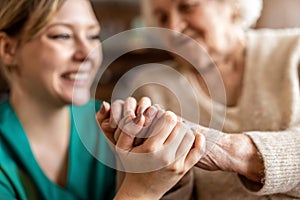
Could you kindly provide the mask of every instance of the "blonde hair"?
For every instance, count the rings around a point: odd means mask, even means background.
[[[44,28],[51,18],[60,8],[65,1],[66,0],[0,0],[0,32],[5,32],[9,36],[18,38],[22,41],[26,41],[31,39],[39,35],[43,28]]]
[[[66,0],[0,0],[0,32],[3,32],[10,37],[17,39],[18,44],[23,43],[32,39],[38,36],[53,16],[61,7]],[[10,69],[5,69],[9,66],[4,66],[0,59],[0,72],[4,78],[8,79],[7,74]],[[0,79],[1,75],[0,73]]]
[[[261,14],[262,6],[263,8],[262,0],[236,0],[236,2],[238,6],[240,14],[239,17],[239,22],[241,26],[243,29],[247,29],[254,25],[260,16]],[[150,26],[155,26],[157,25],[153,17],[153,13],[152,15],[151,10],[152,5],[151,0],[141,0],[141,5],[142,13],[145,24],[145,25]]]

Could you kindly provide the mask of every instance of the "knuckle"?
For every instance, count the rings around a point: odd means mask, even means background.
[[[178,172],[179,175],[184,175],[186,171],[182,166]]]
[[[175,162],[175,163],[171,165],[170,170],[175,173],[180,175],[184,174],[185,170],[184,166],[181,166],[183,165],[179,162]]]
[[[167,166],[170,165],[170,159],[167,157],[163,157],[160,162],[161,162],[162,167],[163,166]]]
[[[158,147],[156,145],[152,144],[150,145],[148,145],[144,147],[144,151],[147,153],[153,153],[158,151]]]
[[[183,126],[183,123],[181,121],[177,121],[176,126],[179,127]]]
[[[170,111],[166,111],[164,117],[167,122],[174,123],[174,125],[177,121],[177,117],[176,114]]]
[[[188,141],[190,141],[194,142],[195,138],[194,133],[193,135],[192,131],[188,130],[186,133],[186,138],[187,136]]]
[[[181,121],[177,121],[175,127],[181,131],[181,132],[185,131],[183,132],[187,132],[187,128]]]

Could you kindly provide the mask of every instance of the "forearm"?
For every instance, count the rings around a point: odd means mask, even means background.
[[[130,200],[153,200],[160,199],[161,195],[156,191],[152,191],[151,188],[146,185],[143,184],[143,182],[132,181],[131,178],[132,177],[125,176],[124,180],[117,193],[114,199],[117,200],[125,200],[123,199]]]
[[[257,195],[284,194],[295,197],[300,197],[300,136],[300,127],[295,127],[287,130],[274,132],[246,132],[242,134],[226,134],[218,131],[219,136],[210,152],[196,164],[197,166],[208,170],[218,170],[234,172],[239,174],[242,182],[247,189]],[[202,129],[208,134],[208,130]]]
[[[196,165],[200,167],[209,170],[219,170],[233,172],[237,173],[243,176],[252,181],[259,183],[263,180],[264,176],[264,166],[263,161],[255,145],[249,137],[249,136],[242,134],[224,134],[222,133],[220,138],[216,141],[215,145],[205,158]]]
[[[193,174],[193,170],[188,171],[181,180],[166,193],[165,193],[161,199],[163,200],[172,199],[180,199],[184,200],[191,199],[192,194],[193,190],[193,180],[194,176]],[[126,174],[123,172],[118,171],[117,174],[117,190],[118,192],[124,180]]]
[[[226,134],[223,143],[224,149],[228,154],[229,161],[225,167],[230,170],[239,174],[254,182],[259,183],[263,183],[264,177],[264,165],[263,160],[257,148],[249,136],[242,134]]]

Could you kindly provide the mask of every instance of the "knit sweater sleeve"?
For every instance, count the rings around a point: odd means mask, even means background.
[[[250,136],[257,147],[263,159],[265,168],[265,175],[264,184],[262,188],[258,191],[250,191],[258,195],[265,195],[279,193],[284,193],[290,196],[295,197],[300,197],[300,126],[284,131],[278,132],[246,132],[246,134]]]
[[[258,81],[262,87],[255,89],[251,96],[255,98],[259,98],[262,103],[266,98],[268,103],[263,104],[257,109],[250,107],[247,111],[246,117],[250,117],[254,110],[265,111],[265,113],[256,117],[253,117],[254,121],[255,129],[249,129],[243,133],[250,137],[256,146],[264,162],[265,174],[263,185],[258,191],[254,191],[247,187],[247,182],[243,182],[245,187],[251,192],[258,195],[284,194],[292,198],[300,198],[300,108],[300,89],[299,85],[300,63],[300,51],[299,34],[293,34],[288,40],[283,36],[287,33],[278,36],[268,35],[273,41],[281,41],[273,46],[282,48],[276,48],[275,54],[280,49],[282,57],[288,62],[273,62],[271,58],[273,54],[265,56],[268,61],[264,69],[271,69],[273,74],[268,77],[264,76],[265,83],[262,79]],[[277,88],[273,90],[267,90],[262,88],[267,81],[271,83],[271,87]],[[257,45],[261,51],[259,55],[269,51],[258,44]],[[268,98],[264,95],[268,95],[274,98]],[[252,124],[248,122],[243,125]],[[287,78],[282,78],[284,74]],[[278,88],[283,88],[280,92]],[[279,112],[281,117],[278,117]],[[271,44],[273,42],[267,41]],[[254,53],[252,55],[258,55]]]

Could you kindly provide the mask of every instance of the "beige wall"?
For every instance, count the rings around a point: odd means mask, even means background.
[[[264,0],[264,6],[263,10],[262,15],[257,24],[258,29],[259,28],[264,27],[275,28],[296,27],[300,27],[300,0]]]

